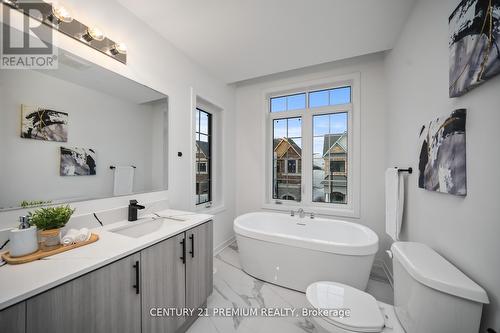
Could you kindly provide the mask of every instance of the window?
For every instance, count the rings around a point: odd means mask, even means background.
[[[302,125],[302,120],[299,116],[295,118],[291,118],[277,119],[273,120],[273,199],[294,200],[300,201],[301,197],[302,181],[301,171],[302,145],[301,129]]]
[[[288,160],[287,163],[287,173],[290,174],[296,174],[297,172],[297,160],[293,160],[295,159],[291,160]]]
[[[330,172],[333,173],[345,173],[345,160],[337,161],[333,160],[335,161],[331,161],[330,166]]]
[[[347,184],[346,164],[348,151],[348,139],[347,124],[348,116],[347,112],[342,112],[338,113],[324,114],[313,116],[313,139],[314,143],[313,154],[313,202],[320,202],[346,204]]]
[[[328,85],[328,81],[323,79],[307,84],[315,88],[307,89],[293,88],[289,86],[283,89],[296,91],[288,95],[280,95],[269,92],[267,116],[270,128],[269,132],[273,142],[268,141],[267,176],[269,181],[264,208],[287,210],[294,206],[311,207],[314,211],[338,215],[357,217],[359,213],[359,111],[356,104],[359,99],[359,74],[345,75],[339,83]]]
[[[211,173],[212,149],[212,115],[198,108],[196,110],[196,161],[197,165],[196,172],[196,205],[207,203],[212,201],[212,177]]]
[[[351,87],[342,87],[338,88],[311,92],[309,94],[309,104],[310,108],[314,108],[318,107],[338,105],[351,103]]]
[[[271,98],[271,112],[278,112],[295,110],[304,109],[306,108],[306,96],[305,92],[300,94],[290,95],[289,96],[277,97]]]
[[[197,167],[198,173],[207,173],[207,162],[197,162]]]

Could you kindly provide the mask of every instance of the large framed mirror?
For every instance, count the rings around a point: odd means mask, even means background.
[[[0,70],[0,211],[50,204],[56,204],[163,190],[167,190],[168,96],[82,59],[72,54],[59,50],[58,69],[42,70]]]

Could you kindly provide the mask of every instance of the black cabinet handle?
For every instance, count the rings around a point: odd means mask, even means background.
[[[134,287],[136,291],[136,294],[139,294],[140,292],[140,275],[140,266],[139,261],[135,261],[137,262],[132,266],[135,268],[135,285],[133,285],[133,289]]]
[[[194,258],[194,246],[195,248],[194,241],[194,234],[191,234],[189,237],[191,241],[191,249],[190,253],[192,258]]]
[[[184,238],[180,243],[182,246],[182,256],[180,258],[182,261],[184,265],[186,262],[186,241]]]

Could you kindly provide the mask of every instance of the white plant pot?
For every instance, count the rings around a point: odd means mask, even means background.
[[[37,228],[34,226],[26,229],[14,229],[10,231],[9,239],[10,239],[9,250],[11,257],[18,257],[30,254],[37,251],[38,249]]]

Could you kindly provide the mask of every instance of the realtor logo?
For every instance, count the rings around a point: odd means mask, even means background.
[[[40,22],[44,19],[43,14],[46,10],[48,4],[42,1],[4,1],[6,5],[2,5],[2,13],[3,23],[1,26],[1,33],[0,68],[5,69],[57,69],[57,48],[53,47],[53,28]]]

